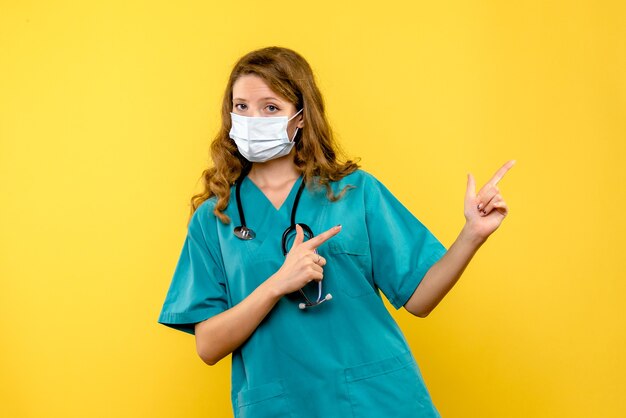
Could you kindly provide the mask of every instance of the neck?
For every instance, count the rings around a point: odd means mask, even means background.
[[[262,163],[254,162],[248,174],[248,177],[261,187],[275,185],[298,178],[301,173],[293,162],[294,152],[289,153],[291,154]]]

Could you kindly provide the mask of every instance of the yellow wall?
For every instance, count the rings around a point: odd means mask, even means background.
[[[327,102],[329,117],[349,155],[362,157],[363,167],[378,177],[449,247],[462,227],[466,172],[473,172],[479,187],[509,158],[518,161],[500,184],[511,214],[475,257],[458,284],[429,317],[421,320],[403,311],[394,313],[410,342],[435,403],[444,417],[626,417],[625,243],[626,29],[626,9],[624,1],[437,2],[387,1],[376,4],[327,1],[160,2],[119,0],[102,2],[0,2],[0,26],[0,416],[9,417],[230,417],[230,359],[208,368],[196,355],[193,337],[155,323],[185,236],[189,196],[200,189],[199,176],[208,161],[208,145],[218,126],[218,106],[228,72],[236,59],[253,48],[276,44],[300,51],[314,67]]]

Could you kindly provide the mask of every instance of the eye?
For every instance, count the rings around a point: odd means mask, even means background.
[[[241,111],[245,111],[247,109],[247,105],[242,103],[235,104],[235,109]]]
[[[267,108],[270,113],[275,113],[275,112],[280,110],[279,108],[274,105],[269,104],[271,105],[266,106],[266,110]]]

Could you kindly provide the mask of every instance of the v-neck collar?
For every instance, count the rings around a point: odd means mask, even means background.
[[[281,212],[288,202],[294,199],[298,189],[303,179],[302,173],[296,180],[292,186],[290,191],[285,199],[279,208],[276,208],[269,198],[265,194],[246,174],[244,181],[249,183],[250,186],[257,191],[275,212]]]

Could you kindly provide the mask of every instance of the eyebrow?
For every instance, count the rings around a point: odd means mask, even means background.
[[[268,100],[281,101],[281,102],[283,101],[275,97],[265,97],[258,100]],[[242,98],[236,98],[238,97],[234,98],[233,97],[233,101],[238,101],[247,102],[247,100]]]

